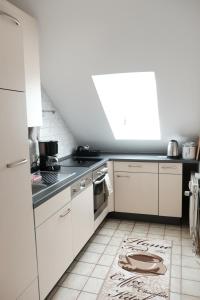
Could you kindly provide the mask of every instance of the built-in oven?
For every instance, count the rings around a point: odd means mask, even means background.
[[[106,184],[105,179],[106,181],[106,175],[108,171],[107,165],[105,164],[94,171],[93,172],[93,182],[94,202],[94,219],[96,220],[98,216],[102,213],[107,206],[108,204],[108,195],[106,192]]]

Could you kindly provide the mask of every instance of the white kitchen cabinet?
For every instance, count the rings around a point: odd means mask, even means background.
[[[30,16],[22,12],[23,35],[24,47],[24,54],[25,76],[25,88],[27,108],[27,115],[28,127],[34,127],[42,125],[42,115],[41,92],[40,71],[39,48],[39,41],[38,30],[36,20]]]
[[[38,278],[36,278],[30,285],[17,299],[18,300],[34,300],[39,299],[39,293],[38,282]]]
[[[0,14],[0,27],[1,47],[0,66],[1,64],[0,81],[0,88],[7,88],[13,90],[25,90],[27,110],[27,123],[29,127],[42,126],[41,86],[40,77],[40,71],[38,31],[36,20],[21,10],[5,0],[0,0],[0,10],[7,13],[15,19],[13,19]],[[16,24],[15,20],[18,20],[20,25]]]
[[[8,2],[0,1],[0,38],[1,44],[0,67],[0,88],[5,89],[19,91],[24,91],[25,89],[24,61],[23,48],[23,38],[22,33],[21,22],[15,15],[11,9],[10,11],[10,4],[7,5]]]
[[[178,217],[178,218],[182,217],[182,164],[168,163],[161,163],[163,164],[159,164],[159,215],[161,216],[174,217]]]
[[[108,161],[107,164],[108,169],[108,173],[111,185],[112,185],[113,191],[109,196],[108,199],[108,212],[110,212],[114,211],[114,187],[113,172],[113,161]]]
[[[0,89],[0,131],[1,143],[0,152],[1,156],[0,163],[0,197],[1,201],[0,220],[0,239],[1,247],[0,264],[1,268],[0,277],[0,299],[7,300],[16,300],[22,293],[37,277],[36,253],[34,227],[32,201],[32,197],[30,177],[30,172],[28,160],[29,155],[28,150],[28,135],[26,123],[26,111],[25,96],[23,92],[8,91]]]
[[[59,279],[63,274],[71,263],[73,259],[72,242],[72,237],[71,202],[58,211],[52,216],[50,217],[36,229],[37,254],[38,262],[39,281],[40,293],[40,300],[43,300],[48,294],[54,286]]]
[[[93,193],[93,186],[91,185],[77,195],[76,197],[72,199],[72,220],[73,242],[73,249],[74,257],[78,254],[83,247],[92,235],[94,231],[94,214]]]
[[[132,213],[141,214],[158,215],[158,174],[148,173],[137,173],[119,172],[115,172],[114,176],[115,186],[115,211],[118,212]]]

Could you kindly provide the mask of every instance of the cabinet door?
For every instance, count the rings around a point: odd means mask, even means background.
[[[20,91],[24,91],[25,87],[24,67],[23,44],[22,30],[20,25],[20,21],[18,21],[9,10],[2,6],[0,2],[0,36],[1,44],[0,65],[1,70],[0,75],[0,88],[5,89]]]
[[[115,172],[115,211],[120,212],[132,213],[143,214],[158,215],[158,174],[144,173],[135,173],[119,172]]]
[[[35,240],[33,217],[32,199],[29,163],[25,161],[18,165],[14,163],[28,158],[28,134],[26,124],[26,119],[25,98],[24,93],[11,91],[0,90],[0,135],[1,139],[0,154],[0,200],[1,204],[0,215],[0,254],[0,264],[1,268],[0,277],[0,299],[9,300],[16,299],[34,279],[37,275]],[[8,169],[7,164],[10,164]]]
[[[77,255],[89,239],[93,233],[94,231],[94,215],[93,194],[93,186],[91,185],[72,200],[72,216],[73,244],[73,249],[74,257]]]
[[[73,260],[72,247],[72,235],[71,212],[71,204],[67,204],[64,208],[60,210],[54,215],[47,220],[36,229],[37,254],[38,260],[39,283],[40,291],[40,300],[44,299],[54,286],[59,279],[63,274]]]
[[[164,174],[160,174],[159,177],[159,216],[178,217],[182,217],[182,175]]]
[[[26,94],[27,110],[27,119],[29,127],[42,126],[42,116],[41,95],[40,72],[39,49],[38,32],[37,27],[36,20],[31,17],[23,12],[22,13],[23,30],[24,44],[24,53],[25,75]]]

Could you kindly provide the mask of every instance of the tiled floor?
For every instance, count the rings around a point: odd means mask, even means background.
[[[100,290],[122,241],[123,237],[129,235],[135,237],[146,237],[152,239],[164,239],[173,241],[172,254],[171,281],[171,287],[170,300],[200,300],[200,264],[197,263],[192,252],[191,241],[188,228],[183,226],[178,226],[150,223],[139,222],[111,219],[107,219],[100,227],[93,236],[82,251],[77,257],[52,293],[48,298],[54,300],[96,300]]]

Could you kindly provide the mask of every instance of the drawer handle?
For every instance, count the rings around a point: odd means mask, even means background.
[[[6,167],[9,168],[14,168],[27,163],[29,161],[27,159],[23,159],[12,163],[7,164]]]
[[[7,18],[13,22],[18,26],[20,25],[20,23],[18,19],[17,19],[11,15],[5,12],[1,11],[0,10],[0,15],[6,17]]]
[[[128,165],[128,167],[129,167],[132,168],[130,167],[137,168],[142,168],[142,165]]]
[[[163,166],[160,168],[165,169],[177,169],[177,166]]]
[[[130,176],[126,175],[117,175],[118,178],[130,178]]]
[[[60,215],[61,218],[66,216],[67,215],[71,212],[71,209],[67,209],[67,211],[66,211]]]

